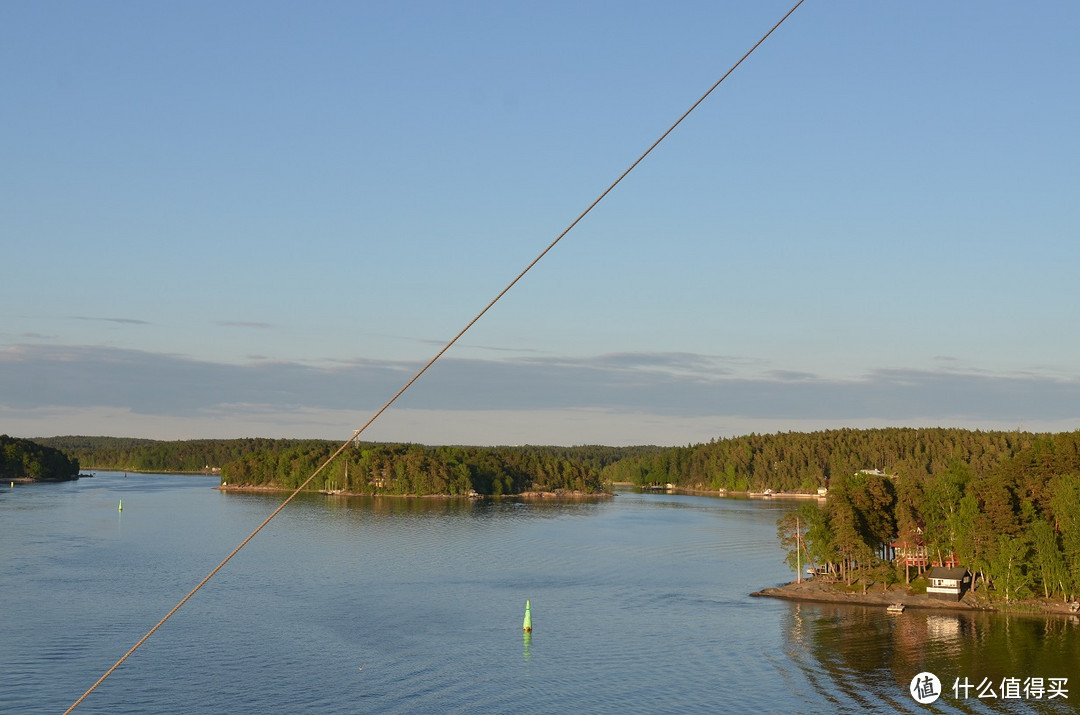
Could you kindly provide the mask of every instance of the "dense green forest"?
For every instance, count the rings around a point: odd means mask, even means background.
[[[817,567],[833,570],[850,585],[856,577],[885,582],[911,576],[905,566],[902,574],[888,561],[890,544],[925,557],[927,563],[956,562],[976,574],[975,589],[981,587],[1007,603],[1032,596],[1073,599],[1080,593],[1080,432],[1016,438],[1005,442],[1005,435],[979,432],[985,446],[996,445],[1003,457],[996,463],[985,461],[988,451],[971,451],[972,442],[955,443],[968,460],[957,454],[945,465],[922,467],[904,461],[904,469],[890,469],[888,474],[867,471],[835,473],[830,480],[828,500],[822,505],[807,502],[778,522],[778,532],[794,567],[800,541]],[[1025,444],[1020,450],[1006,449],[1006,444]]]
[[[601,473],[605,466],[642,449],[595,446],[572,447],[519,446],[509,447],[424,446],[415,444],[382,444],[360,443],[346,449],[308,488],[319,490],[342,491],[360,494],[476,494],[497,496],[536,491],[572,491],[595,493],[603,491]],[[251,454],[224,465],[221,478],[230,484],[261,485],[296,488],[337,449],[337,444],[319,441],[308,441]]]
[[[278,440],[259,438],[164,441],[146,439],[91,436],[65,436],[34,439],[37,443],[57,449],[78,460],[83,469],[109,469],[148,472],[205,472],[258,451],[269,450],[284,444],[299,445],[305,440]]]
[[[798,491],[812,493],[838,475],[847,476],[864,469],[875,469],[891,474],[913,475],[939,472],[958,460],[978,474],[988,471],[1032,444],[1038,436],[1024,432],[990,432],[941,428],[927,429],[887,428],[883,429],[844,429],[805,433],[754,434],[632,456],[608,466],[603,474],[607,480],[637,484],[672,483],[683,488],[716,491]]]
[[[30,440],[15,438],[5,435],[0,435],[0,482],[9,480],[22,479],[45,480],[65,480],[78,478],[80,467],[78,460],[71,458],[61,451]]]
[[[659,451],[654,447],[615,448],[603,446],[439,447],[361,442],[352,446],[308,487],[314,490],[342,490],[354,493],[411,494],[467,494],[471,491],[486,495],[562,490],[592,493],[602,491],[600,473],[607,466],[623,458]],[[251,438],[239,439],[170,441],[126,438],[69,436],[37,439],[38,443],[64,451],[88,469],[112,469],[149,472],[202,472],[220,467],[223,481],[235,484],[296,488],[341,445],[337,441]]]

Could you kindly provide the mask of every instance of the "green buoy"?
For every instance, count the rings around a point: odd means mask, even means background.
[[[531,618],[530,603],[527,599],[523,625],[523,630],[526,632],[532,632],[532,623]]]
[[[118,512],[122,512],[122,500],[120,500],[118,510]]]

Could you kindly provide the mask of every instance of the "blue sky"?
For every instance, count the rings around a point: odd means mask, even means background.
[[[578,214],[790,7],[790,2],[746,1],[668,4],[628,2],[4,3],[0,8],[0,231],[5,268],[0,286],[0,431],[15,435],[102,434],[170,439],[259,435],[346,438]],[[1075,206],[1080,170],[1077,28],[1080,9],[1075,3],[808,2],[364,436],[430,443],[685,443],[745,432],[892,425],[1058,430],[1080,428],[1080,339],[1075,274],[1080,258]]]

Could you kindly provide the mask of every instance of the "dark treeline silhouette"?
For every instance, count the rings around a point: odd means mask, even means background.
[[[78,460],[83,469],[109,469],[148,472],[204,472],[258,451],[272,449],[281,443],[300,444],[305,440],[277,440],[262,438],[222,439],[205,439],[172,441],[94,436],[64,436],[47,438],[35,438],[35,442],[57,449]]]
[[[0,435],[0,481],[21,479],[42,480],[65,480],[78,478],[80,467],[78,460],[70,457],[59,450],[30,440],[11,437],[7,435]]]

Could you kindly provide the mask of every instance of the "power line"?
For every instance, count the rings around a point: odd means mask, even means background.
[[[547,246],[474,317],[421,368],[346,441],[301,484],[225,558],[76,701],[66,710],[64,715],[70,713],[143,644],[244,547],[318,475],[377,419],[512,288],[549,252],[670,134],[790,16],[805,0],[798,0],[786,13],[650,146],[591,203]]]

